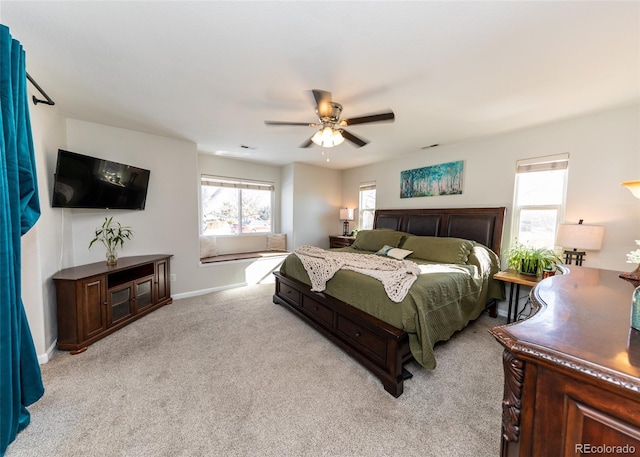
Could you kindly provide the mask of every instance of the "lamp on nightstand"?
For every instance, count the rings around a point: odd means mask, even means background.
[[[342,208],[344,209],[340,209],[340,218],[343,222],[343,236],[347,236],[349,233],[349,221],[355,220],[354,219],[354,209],[350,208]]]
[[[597,251],[601,249],[605,227],[592,225],[584,225],[581,218],[578,224],[560,224],[558,230],[556,240],[556,244],[564,247],[572,246],[574,250],[564,250],[566,264],[571,264],[575,257],[575,264],[581,266],[586,254],[584,251],[589,250]]]

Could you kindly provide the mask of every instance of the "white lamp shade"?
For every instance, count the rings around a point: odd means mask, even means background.
[[[354,209],[348,208],[342,208],[344,209],[340,209],[340,220],[346,221],[344,220],[352,221],[354,218]]]
[[[579,224],[560,224],[557,232],[556,243],[565,248],[596,251],[601,249],[604,233],[604,227],[600,226]]]
[[[342,135],[340,130],[336,130],[328,126],[324,127],[316,132],[311,139],[312,142],[320,146],[325,147],[333,147],[338,145],[344,142],[344,138]]]
[[[637,198],[640,199],[640,180],[636,181],[628,181],[620,184],[630,190],[633,195]]]

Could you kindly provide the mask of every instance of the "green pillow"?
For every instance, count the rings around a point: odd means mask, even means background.
[[[410,236],[403,243],[402,248],[413,251],[409,258],[417,258],[434,262],[453,264],[467,264],[469,256],[474,245],[472,241],[456,238],[425,236]]]
[[[375,229],[371,230],[362,230],[358,231],[357,235],[352,247],[359,250],[371,251],[376,252],[386,245],[393,247],[398,247],[406,234],[402,232],[386,229]]]

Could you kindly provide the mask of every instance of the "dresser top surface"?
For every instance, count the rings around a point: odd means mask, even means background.
[[[107,273],[111,273],[164,259],[167,259],[173,256],[172,254],[159,254],[155,255],[147,255],[124,257],[119,258],[116,266],[108,266],[105,261],[63,269],[53,276],[52,280],[77,280],[93,276]]]
[[[523,348],[530,354],[537,354],[552,361],[598,376],[609,375],[623,379],[640,389],[640,333],[630,327],[631,302],[634,285],[618,277],[619,272],[585,267],[567,266],[567,273],[542,280],[532,291],[531,299],[540,309],[529,319],[493,329],[492,333],[505,345]]]

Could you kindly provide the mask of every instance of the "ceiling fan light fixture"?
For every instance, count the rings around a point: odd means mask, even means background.
[[[346,140],[350,142],[356,147],[362,147],[368,144],[368,141],[342,128],[354,125],[389,121],[393,122],[395,118],[393,111],[389,110],[363,116],[353,117],[349,119],[340,119],[342,111],[342,105],[333,101],[331,93],[325,90],[313,89],[312,92],[316,105],[315,112],[318,117],[318,122],[264,121],[266,125],[293,126],[304,126],[320,128],[319,130],[298,147],[303,148],[308,148],[314,144],[326,148],[331,148],[340,145]]]
[[[343,143],[345,139],[344,138],[342,135],[340,130],[334,130],[332,140],[333,138],[333,145],[335,146],[339,145]]]
[[[319,146],[326,147],[333,147],[339,145],[344,142],[344,138],[341,133],[340,130],[336,130],[329,126],[326,126],[316,132],[311,139],[312,142]]]

